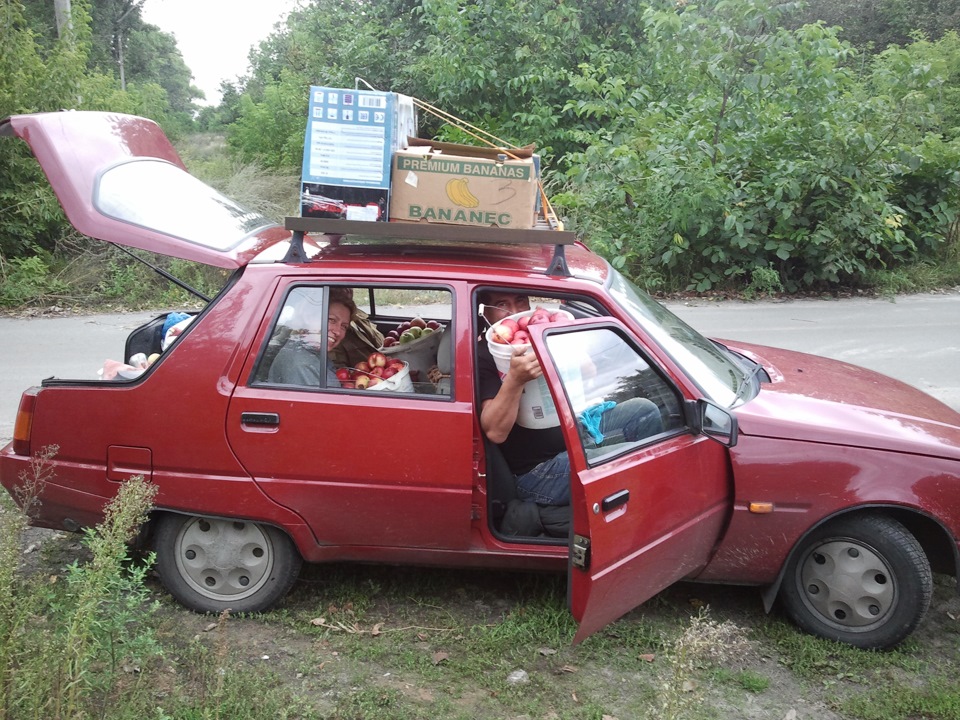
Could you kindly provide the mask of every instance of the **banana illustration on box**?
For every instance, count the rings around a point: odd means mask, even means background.
[[[476,208],[480,204],[478,198],[470,192],[467,178],[455,178],[448,181],[446,185],[446,193],[449,199],[456,205],[466,208]]]

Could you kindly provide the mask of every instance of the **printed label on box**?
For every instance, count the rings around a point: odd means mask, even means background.
[[[395,220],[420,221],[456,224],[525,228],[533,227],[535,220],[535,204],[537,189],[535,164],[529,159],[506,160],[489,160],[447,155],[428,155],[418,152],[399,151],[395,154],[390,203],[390,219]]]

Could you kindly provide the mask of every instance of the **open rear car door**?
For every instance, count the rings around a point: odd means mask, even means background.
[[[288,240],[290,232],[256,213],[248,211],[190,175],[170,142],[157,123],[144,118],[108,112],[58,112],[12,116],[0,121],[0,136],[16,136],[27,142],[41,166],[69,221],[80,232],[95,239],[226,269],[240,268],[266,249]]]
[[[571,462],[572,518],[568,596],[570,608],[580,626],[575,643],[610,623],[676,581],[695,574],[706,565],[727,522],[731,508],[732,488],[726,446],[697,431],[693,406],[622,324],[612,319],[577,321],[569,326],[531,326],[529,330],[560,419]],[[646,420],[620,433],[612,419],[639,416]],[[633,428],[643,426],[639,438]]]

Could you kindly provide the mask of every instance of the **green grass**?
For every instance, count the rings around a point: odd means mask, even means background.
[[[912,720],[917,717],[926,720],[960,720],[960,683],[937,676],[933,681],[922,687],[910,687],[896,682],[882,684],[865,689],[862,694],[845,699],[838,704],[838,709],[844,713],[862,720]]]

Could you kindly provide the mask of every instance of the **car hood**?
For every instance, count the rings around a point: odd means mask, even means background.
[[[167,137],[155,122],[141,117],[106,112],[63,112],[12,116],[0,122],[0,136],[16,136],[27,142],[43,169],[71,224],[81,233],[97,239],[147,251],[224,268],[239,268],[269,247],[288,240],[290,232],[254,212],[250,212],[190,175]]]
[[[960,459],[960,413],[916,388],[873,371],[849,364],[812,355],[762,346],[720,341],[728,347],[762,364],[771,378],[771,382],[762,384],[759,395],[735,410],[740,432],[747,435],[862,447]]]

